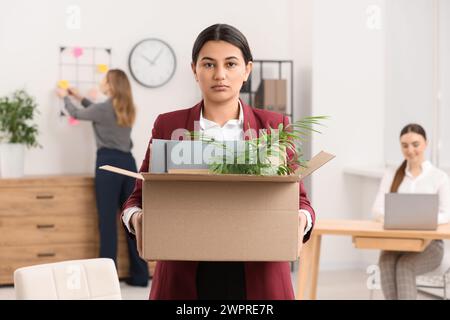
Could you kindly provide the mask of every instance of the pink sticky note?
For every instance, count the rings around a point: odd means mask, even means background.
[[[81,56],[82,54],[83,56],[83,48],[79,47],[75,47],[73,50],[73,55],[77,58]]]
[[[69,117],[68,121],[70,125],[74,126],[75,124],[76,126],[79,122],[78,120],[72,117]]]

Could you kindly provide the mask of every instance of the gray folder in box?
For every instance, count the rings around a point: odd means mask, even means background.
[[[155,173],[163,173],[167,172],[166,159],[166,151],[167,141],[169,140],[156,139],[152,139],[151,149],[150,168],[150,172]]]
[[[227,145],[225,149],[218,145],[209,144],[201,141],[193,141],[185,140],[181,141],[175,140],[152,139],[152,149],[150,168],[152,173],[162,173],[179,170],[208,170],[208,164],[213,161],[222,158],[226,161],[232,161],[234,153],[238,147],[242,148],[237,141],[230,141],[222,142]]]

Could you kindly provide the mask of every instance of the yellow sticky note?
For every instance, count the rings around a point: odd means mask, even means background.
[[[62,89],[68,89],[70,85],[69,82],[70,81],[65,80],[61,80],[59,81],[58,82],[58,87]]]
[[[108,70],[108,66],[105,64],[98,64],[97,67],[97,72],[102,73],[106,73]]]

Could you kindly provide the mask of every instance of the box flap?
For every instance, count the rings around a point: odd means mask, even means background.
[[[143,180],[156,181],[196,181],[237,182],[296,182],[300,181],[300,177],[296,175],[277,176],[259,176],[253,175],[231,174],[205,174],[183,173],[142,173]]]
[[[242,182],[246,181],[251,182],[298,182],[311,174],[326,163],[333,159],[336,156],[325,152],[321,151],[308,162],[306,167],[301,167],[296,170],[295,174],[286,176],[263,176],[234,174],[221,174],[199,173],[194,173],[190,170],[186,172],[181,171],[178,173],[137,173],[112,166],[106,165],[99,167],[100,169],[136,178],[142,180],[149,180],[158,181],[162,180],[169,181],[215,181]]]
[[[216,181],[223,182],[221,181],[236,182],[297,182],[301,179],[296,175],[282,176],[259,176],[253,175],[231,174],[215,174],[203,173],[199,174],[189,173],[137,173],[112,166],[108,165],[105,165],[98,168],[100,169],[136,178],[136,179],[152,181]]]
[[[144,178],[141,173],[137,173],[119,168],[113,166],[107,165],[103,165],[105,166],[100,166],[99,169],[100,169],[116,173],[128,176],[133,177],[137,179],[144,180]]]
[[[322,151],[316,155],[307,163],[306,167],[301,167],[296,170],[295,175],[299,176],[301,178],[299,179],[304,179],[326,163],[335,158],[335,155]]]

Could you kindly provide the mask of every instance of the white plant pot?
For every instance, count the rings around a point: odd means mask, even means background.
[[[24,162],[25,146],[24,144],[8,143],[2,143],[0,146],[0,176],[3,178],[16,178],[24,176]]]

